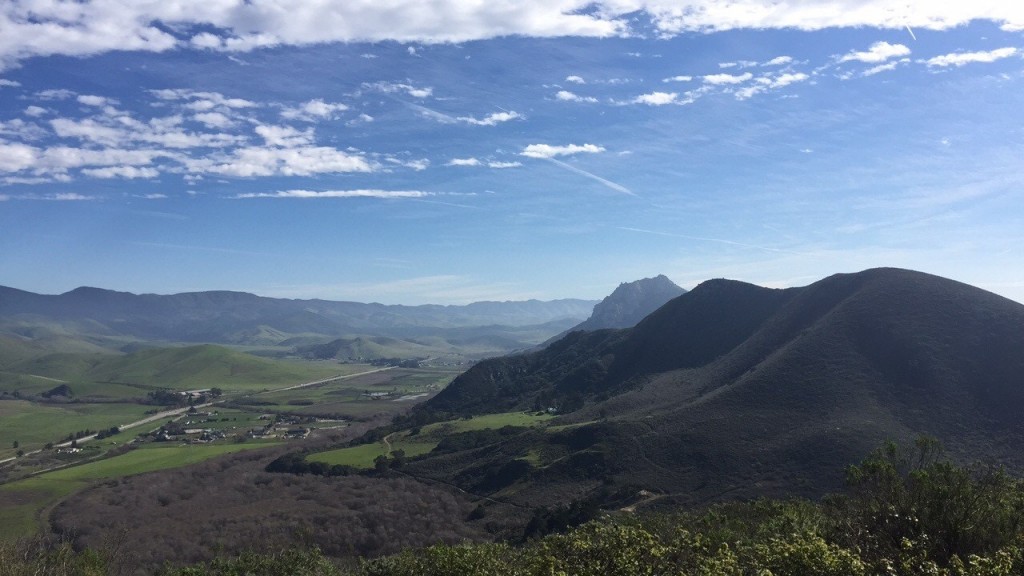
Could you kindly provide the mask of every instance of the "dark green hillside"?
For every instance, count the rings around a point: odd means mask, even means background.
[[[1024,471],[1024,455],[1017,449],[1024,437],[1024,306],[979,289],[923,273],[893,269],[877,269],[855,274],[838,274],[801,289],[772,290],[732,281],[712,280],[669,303],[630,330],[575,333],[539,352],[481,362],[416,411],[422,421],[440,413],[454,414],[554,408],[563,414],[544,435],[532,432],[480,449],[413,461],[408,468],[414,473],[447,480],[524,503],[551,503],[598,488],[632,485],[688,502],[772,494],[820,495],[841,485],[843,463],[858,460],[884,439],[907,439],[923,432],[939,438],[957,459],[985,458]],[[497,484],[481,481],[503,470],[509,473]],[[514,469],[504,467],[515,460],[527,464]]]

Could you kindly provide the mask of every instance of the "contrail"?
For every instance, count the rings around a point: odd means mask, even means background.
[[[611,189],[631,196],[638,197],[634,192],[623,186],[561,161],[554,158],[545,158],[549,161],[567,170],[597,181]]]
[[[756,245],[747,244],[723,239],[700,237],[671,233],[662,232],[642,229],[629,227],[616,227],[621,230],[637,232],[657,235],[709,242],[714,242],[746,248],[778,253],[785,253],[804,256],[809,254],[788,250]]]
[[[916,41],[916,37],[909,25],[907,25],[905,26],[910,35],[911,35],[912,39]]]

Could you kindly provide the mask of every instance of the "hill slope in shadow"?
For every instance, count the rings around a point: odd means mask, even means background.
[[[843,469],[888,439],[906,440],[923,433],[937,437],[957,459],[996,462],[1024,471],[1024,455],[1018,450],[1024,433],[1024,305],[955,281],[908,270],[875,269],[853,274],[838,274],[802,288],[775,290],[727,280],[709,280],[657,310],[631,329],[573,333],[539,352],[481,362],[417,410],[422,414],[477,414],[522,409],[558,410],[563,416],[545,431],[527,431],[484,447],[412,461],[409,470],[524,503],[554,504],[598,488],[631,485],[667,494],[680,501],[697,502],[733,497],[792,494],[817,496],[840,487]]]

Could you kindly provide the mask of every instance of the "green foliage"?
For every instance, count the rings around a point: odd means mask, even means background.
[[[104,576],[108,574],[108,564],[102,556],[92,551],[77,554],[68,543],[53,545],[38,540],[26,540],[14,543],[0,542],[0,576],[35,576],[44,574],[48,576]]]
[[[960,467],[941,459],[941,451],[934,440],[922,438],[917,441],[915,450],[908,454],[890,443],[848,471],[849,494],[828,499],[827,509],[833,520],[835,539],[846,546],[861,550],[864,557],[877,564],[899,557],[920,556],[921,560],[945,567],[954,557],[966,558],[972,555],[990,555],[1014,543],[1024,528],[1024,484],[999,469],[980,466]]]
[[[218,558],[207,564],[177,569],[165,569],[162,576],[277,576],[281,575],[298,576],[340,576],[341,572],[318,549],[304,550],[294,548],[277,553],[265,554],[246,552],[235,558]]]

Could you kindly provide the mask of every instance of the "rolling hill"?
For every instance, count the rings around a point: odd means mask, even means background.
[[[542,351],[480,362],[416,411],[410,421],[519,410],[551,410],[564,414],[545,430],[527,430],[475,448],[430,456],[407,464],[407,471],[526,505],[555,504],[602,489],[627,486],[667,495],[662,501],[699,502],[727,498],[793,494],[816,497],[842,485],[842,470],[888,439],[903,441],[922,433],[937,437],[957,459],[999,462],[1018,472],[1024,470],[1024,455],[1018,450],[1024,435],[1024,306],[974,287],[923,273],[896,269],[875,269],[853,274],[838,274],[802,288],[775,290],[729,280],[710,280],[663,306],[631,329],[575,332]]]
[[[512,344],[498,349],[502,353],[536,344],[587,317],[594,301],[568,299],[551,301],[479,302],[463,306],[418,305],[406,306],[327,301],[268,298],[240,292],[218,291],[164,295],[131,293],[84,287],[59,295],[43,295],[0,286],[0,335],[33,339],[64,336],[80,342],[115,349],[135,341],[178,342],[278,346],[285,342],[323,343],[341,337],[350,338],[358,336],[409,338],[435,335],[446,330],[475,330],[481,336],[511,337]],[[54,344],[50,352],[67,351]]]

